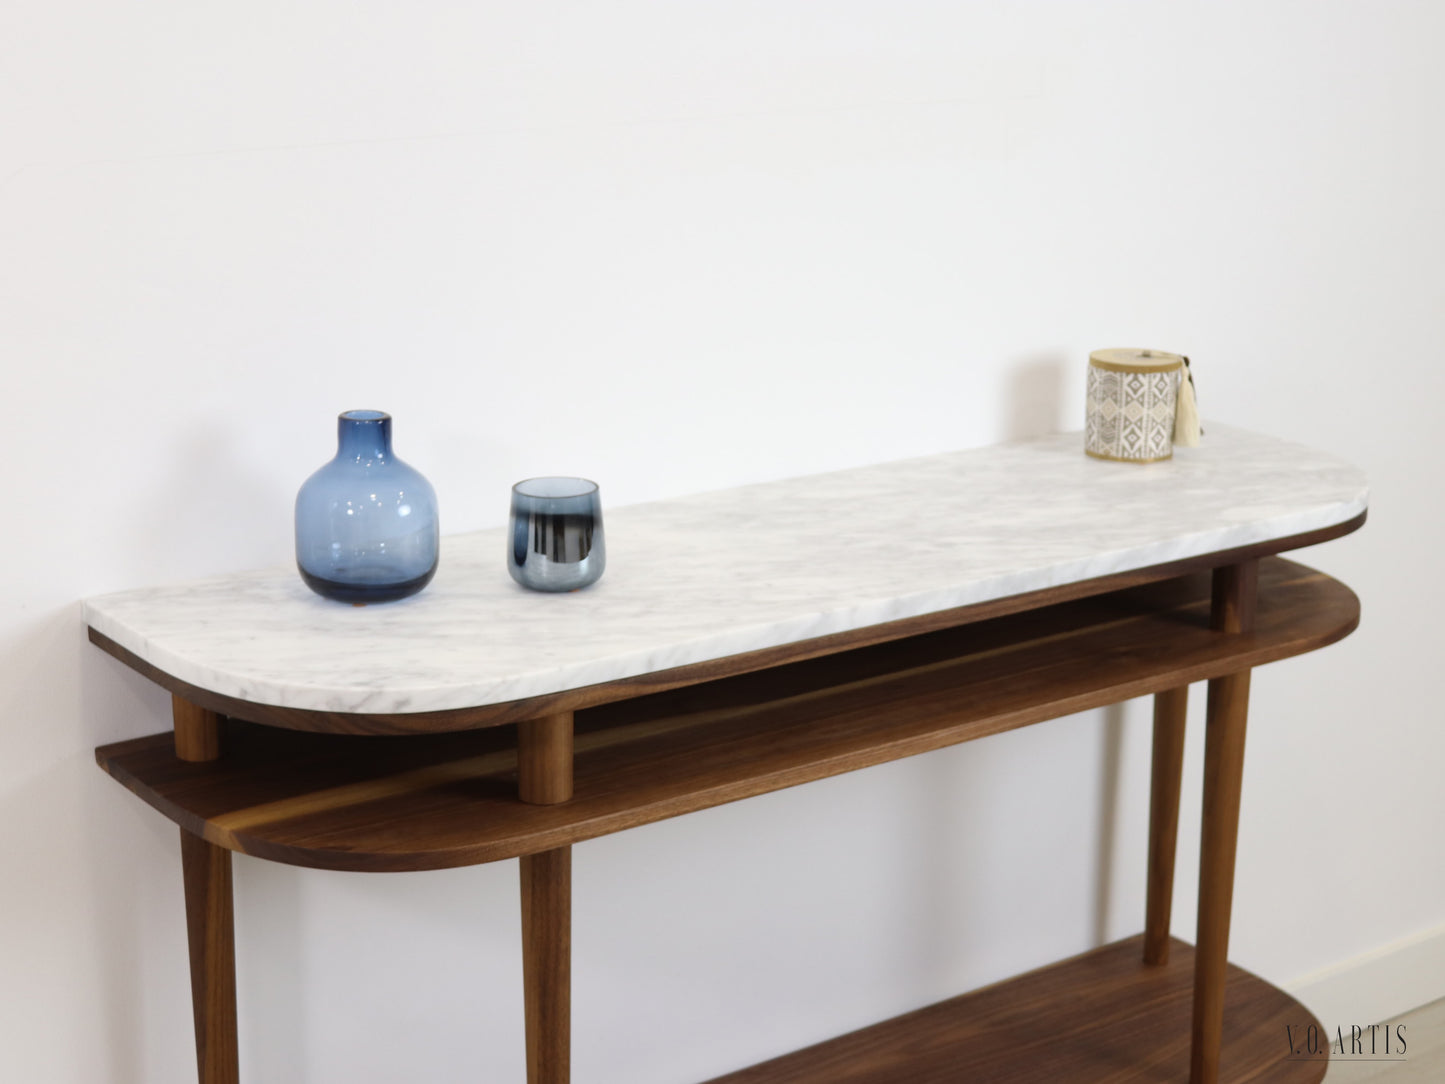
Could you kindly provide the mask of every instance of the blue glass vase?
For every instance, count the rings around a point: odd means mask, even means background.
[[[425,588],[436,571],[439,549],[437,502],[433,488],[421,474],[397,458],[391,448],[391,416],[376,410],[351,410],[338,416],[338,454],[306,480],[297,495],[295,514],[297,567],[304,582],[320,595],[345,602],[364,603],[401,599]]]

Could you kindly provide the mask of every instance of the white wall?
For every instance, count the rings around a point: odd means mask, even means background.
[[[1438,677],[1440,352],[1445,8],[1427,3],[571,3],[58,4],[12,0],[0,12],[0,344],[7,411],[0,665],[0,1063],[16,1082],[172,1084],[193,1078],[176,830],[98,772],[93,746],[168,726],[167,697],[84,642],[77,600],[89,594],[290,560],[290,503],[302,477],[331,454],[335,412],[364,405],[394,413],[398,451],[435,482],[449,532],[498,524],[515,477],[564,470],[597,476],[611,505],[1079,426],[1086,351],[1126,343],[1181,350],[1195,358],[1205,415],[1327,448],[1370,471],[1375,503],[1366,530],[1308,555],[1364,597],[1364,626],[1341,646],[1258,673],[1244,801],[1232,957],[1279,983],[1409,943],[1437,946],[1445,916]],[[576,848],[575,1077],[587,1083],[695,1081],[1138,930],[1142,920],[1148,706],[1131,704],[589,843]],[[315,873],[237,858],[242,1073],[253,1084],[523,1079],[515,864],[401,877]],[[1191,732],[1175,932],[1192,938],[1202,701]],[[1336,983],[1326,1024],[1370,1021],[1406,986]],[[1391,957],[1413,999],[1445,995],[1445,980],[1406,950]]]

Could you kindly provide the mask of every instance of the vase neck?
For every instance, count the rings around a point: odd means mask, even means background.
[[[356,410],[342,413],[338,419],[338,458],[360,461],[385,461],[391,458],[391,416],[383,412],[370,410]]]

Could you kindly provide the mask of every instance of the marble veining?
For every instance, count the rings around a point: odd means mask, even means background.
[[[604,510],[609,565],[600,583],[572,594],[526,592],[508,577],[504,528],[443,538],[439,571],[427,591],[403,601],[363,607],[333,603],[309,592],[290,565],[178,585],[121,592],[86,601],[85,618],[95,629],[172,676],[222,694],[269,705],[357,713],[406,713],[498,703],[629,677],[1286,536],[1347,521],[1367,507],[1367,483],[1358,469],[1303,447],[1211,423],[1203,444],[1155,465],[1119,464],[1087,458],[1076,433]]]

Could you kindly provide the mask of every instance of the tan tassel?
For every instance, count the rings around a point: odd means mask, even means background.
[[[1177,394],[1173,436],[1173,444],[1185,447],[1194,447],[1198,445],[1203,432],[1200,423],[1193,380],[1189,360],[1185,356]]]

